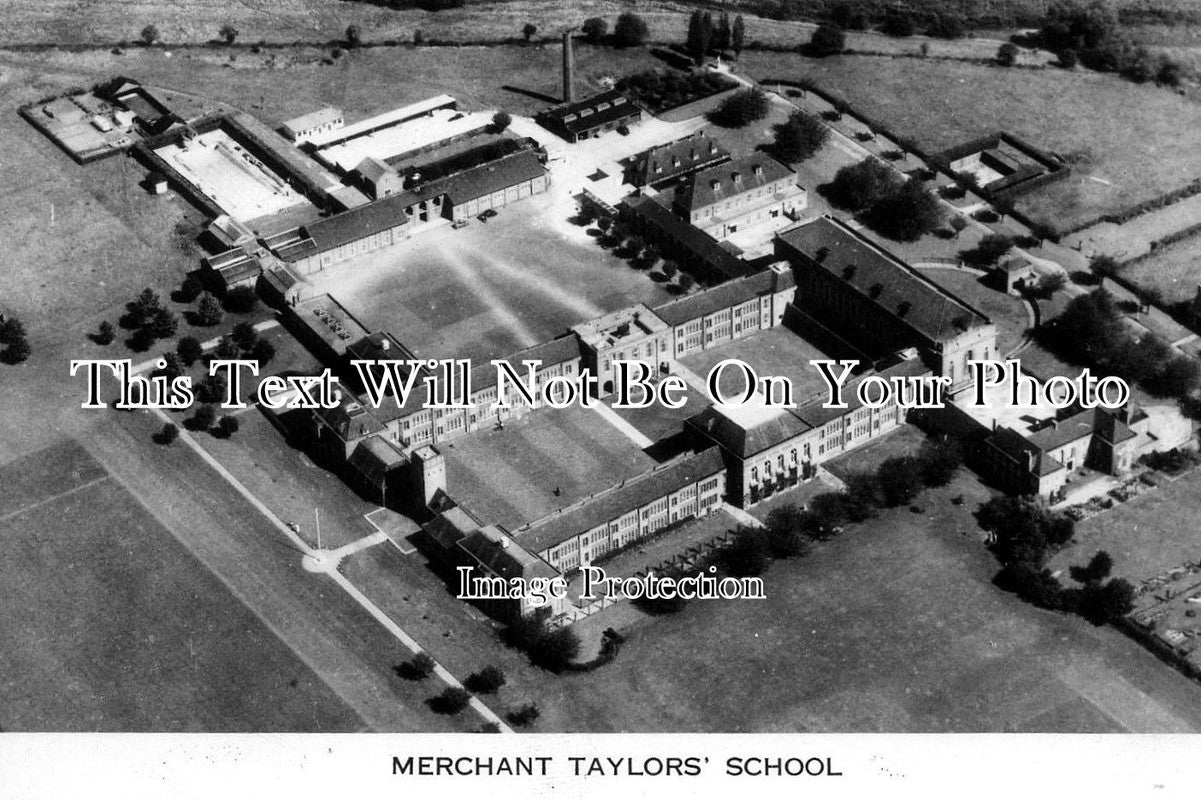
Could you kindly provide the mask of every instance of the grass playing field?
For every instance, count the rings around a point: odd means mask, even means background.
[[[5,730],[289,730],[354,731],[365,725],[309,668],[162,527],[148,511],[77,444],[68,442],[0,466],[0,531],[8,556],[0,567],[5,599],[0,616],[0,669],[22,680],[0,682]]]

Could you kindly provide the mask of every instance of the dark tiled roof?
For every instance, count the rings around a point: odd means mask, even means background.
[[[456,505],[445,510],[423,525],[422,529],[440,546],[445,549],[455,546],[465,537],[482,526],[482,522],[464,507]]]
[[[631,479],[579,505],[533,523],[515,532],[517,542],[533,553],[540,553],[579,534],[601,525],[674,492],[683,487],[723,471],[723,462],[718,448],[714,447],[697,454],[689,455]]]
[[[575,134],[586,131],[624,117],[641,113],[640,108],[618,89],[611,89],[575,102],[561,105],[542,112],[543,117]],[[607,103],[609,106],[600,110],[599,106]]]
[[[654,313],[668,325],[677,326],[726,308],[744,303],[752,299],[768,294],[786,290],[795,286],[795,279],[790,270],[780,273],[766,270],[743,278],[736,278],[700,292],[664,304],[653,309]]]
[[[637,185],[649,185],[691,173],[701,168],[729,160],[729,153],[702,132],[664,145],[647,150],[635,157]]]
[[[389,471],[403,463],[405,459],[393,446],[380,436],[374,434],[358,444],[348,460],[349,464],[365,476],[375,484],[381,483]]]
[[[528,579],[537,577],[550,578],[557,576],[557,571],[542,559],[528,551],[510,538],[504,530],[494,525],[488,525],[468,535],[459,542],[459,547],[491,573],[507,579],[517,577]]]
[[[304,229],[312,243],[301,242],[281,248],[278,254],[284,261],[294,261],[301,257],[334,249],[348,243],[356,241],[391,228],[407,224],[409,220],[404,208],[412,203],[412,199],[404,194],[392,196],[304,225]]]
[[[745,427],[723,413],[715,405],[686,420],[686,424],[703,433],[735,456],[745,459],[811,430],[812,426],[800,418],[790,410],[782,409],[776,414],[750,427]]]
[[[870,375],[875,374],[887,380],[894,378],[914,377],[930,374],[930,370],[917,357],[890,365],[856,377],[848,383],[843,392],[843,398],[848,408],[825,408],[827,398],[822,397],[802,404],[794,413],[814,427],[818,427],[854,411],[862,406],[858,393],[858,386]]]
[[[776,181],[796,175],[791,169],[765,154],[758,153],[703,170],[694,175],[689,186],[679,197],[680,206],[690,212],[762,187]]]
[[[565,362],[579,359],[581,355],[579,340],[575,334],[569,334],[525,349],[505,358],[519,375],[525,375],[525,369],[521,361],[530,360],[541,362],[541,369]],[[496,385],[497,381],[497,368],[489,361],[475,366],[471,374],[471,384],[473,392]]]
[[[678,243],[706,265],[729,277],[741,277],[751,272],[751,266],[720,246],[712,237],[682,219],[652,197],[634,196],[621,201],[625,207],[662,232],[665,236]]]
[[[824,216],[780,233],[777,240],[800,252],[809,261],[874,302],[880,308],[932,341],[941,341],[964,331],[992,323],[987,317],[894,257],[875,246],[843,224]],[[806,263],[793,265],[800,269],[815,268]]]
[[[344,397],[337,407],[331,409],[323,406],[314,409],[314,413],[333,429],[345,442],[372,434],[381,432],[385,429],[376,418],[358,401]]]
[[[406,206],[423,197],[445,194],[453,204],[461,204],[543,176],[548,172],[534,152],[522,151],[507,156],[428,183],[416,190],[416,195],[407,193]]]
[[[1007,427],[1000,427],[985,440],[985,444],[993,448],[1016,463],[1024,470],[1028,470],[1027,463],[1033,462],[1033,474],[1044,477],[1064,468],[1059,461],[1044,453],[1024,437]]]

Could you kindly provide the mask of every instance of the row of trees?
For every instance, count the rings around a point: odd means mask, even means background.
[[[1133,587],[1123,579],[1108,579],[1113,563],[1108,553],[1100,551],[1083,567],[1073,567],[1069,574],[1081,585],[1076,588],[1065,588],[1045,565],[1049,556],[1070,541],[1074,533],[1074,521],[1065,514],[1051,510],[1042,498],[999,496],[982,505],[976,516],[983,529],[994,532],[992,551],[1003,566],[994,581],[1002,589],[1013,592],[1043,608],[1078,613],[1095,624],[1102,624],[1128,613],[1133,606]]]
[[[911,36],[923,29],[927,35],[949,39],[961,38],[968,33],[968,19],[953,9],[933,13],[919,14],[909,7],[901,4],[893,4],[874,14],[867,10],[862,2],[847,0],[833,5],[829,14],[830,23],[844,30],[864,30],[877,25],[883,33],[893,36],[902,37]]]
[[[560,672],[568,668],[580,653],[580,639],[570,627],[553,627],[549,625],[549,608],[543,608],[530,615],[518,618],[508,625],[504,632],[504,637],[508,643],[526,652],[534,664],[554,672]]]
[[[1042,329],[1041,337],[1047,346],[1072,361],[1094,367],[1097,371],[1139,383],[1148,391],[1158,396],[1185,399],[1193,393],[1201,382],[1201,368],[1196,360],[1178,351],[1160,337],[1149,332],[1137,337],[1127,325],[1119,303],[1107,289],[1101,288],[1073,298],[1062,313]]]
[[[837,205],[863,215],[865,221],[880,233],[901,241],[912,241],[940,227],[945,216],[945,210],[935,194],[921,181],[903,176],[875,157],[841,168],[827,189],[828,197]]]
[[[699,66],[711,51],[723,52],[731,49],[736,56],[740,55],[745,45],[745,25],[741,15],[737,15],[732,22],[728,12],[723,12],[715,19],[711,13],[697,10],[691,13],[687,35],[684,45],[686,51]]]
[[[464,682],[463,688],[449,687],[428,701],[430,706],[436,713],[457,714],[467,707],[473,694],[494,694],[508,682],[502,669],[494,665],[488,665],[469,676]],[[395,672],[406,680],[424,681],[434,673],[436,663],[430,655],[423,651],[395,667]],[[526,727],[538,718],[540,710],[535,703],[527,703],[509,710],[506,715],[511,724]]]
[[[1137,46],[1122,28],[1117,11],[1107,2],[1096,0],[1086,5],[1074,0],[1062,0],[1049,7],[1039,32],[1039,44],[1058,55],[1059,63],[1067,69],[1079,63],[1094,70],[1118,73],[1135,82],[1155,82],[1163,85],[1178,86],[1187,74],[1183,64],[1166,56],[1153,53],[1144,47]]]

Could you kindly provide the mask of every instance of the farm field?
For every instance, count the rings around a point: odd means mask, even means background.
[[[1019,208],[1062,227],[1069,227],[1108,212],[1120,210],[1183,185],[1201,175],[1201,104],[1189,98],[1089,71],[1037,70],[1006,70],[990,66],[931,60],[843,56],[820,60],[807,59],[799,55],[749,52],[743,55],[744,68],[751,76],[766,81],[804,78],[849,101],[853,109],[881,121],[933,153],[999,129],[1015,133],[1037,147],[1064,155],[1074,163],[1070,177],[1021,197]],[[1115,109],[1120,109],[1120,125],[1115,118]]]
[[[143,506],[77,443],[66,442],[0,466],[0,529],[9,555],[0,569],[5,601],[0,620],[0,663],[8,679],[0,683],[4,730],[287,731],[355,731],[365,725],[291,650],[170,535]]]
[[[1194,236],[1160,249],[1152,255],[1128,264],[1122,275],[1142,288],[1159,290],[1167,303],[1188,302],[1194,298],[1201,283],[1201,237]]]

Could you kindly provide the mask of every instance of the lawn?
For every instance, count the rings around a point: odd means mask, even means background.
[[[1198,539],[1196,521],[1201,513],[1201,473],[1195,470],[1172,482],[1157,474],[1163,483],[1160,488],[1146,491],[1129,501],[1079,523],[1072,543],[1052,559],[1051,568],[1059,569],[1086,562],[1099,550],[1106,550],[1114,559],[1113,574],[1137,582],[1185,562],[1197,560],[1201,555],[1201,543]]]
[[[280,731],[355,731],[365,724],[288,647],[185,549],[78,444],[66,442],[1,467],[0,529],[8,555],[0,569],[5,602],[0,619],[0,670],[19,679],[2,683],[5,730]]]
[[[567,239],[544,223],[543,214],[554,213],[550,195],[538,195],[501,210],[498,217],[487,223],[475,221],[463,230],[440,229],[423,233],[408,242],[358,258],[354,262],[311,276],[319,290],[330,292],[371,330],[388,330],[422,358],[498,358],[566,333],[570,326],[640,301],[655,305],[672,297],[663,287],[579,233],[575,239]]]
[[[1201,283],[1201,237],[1193,236],[1158,250],[1154,254],[1127,265],[1123,275],[1141,288],[1155,288],[1162,292],[1167,303],[1186,302],[1193,300]]]
[[[805,78],[849,101],[853,109],[885,123],[900,135],[912,138],[932,153],[997,130],[1008,130],[1034,145],[1067,156],[1074,164],[1072,176],[1023,197],[1019,206],[1064,228],[1129,206],[1184,185],[1201,173],[1201,106],[1196,101],[1162,90],[1087,71],[1039,70],[1006,70],[989,66],[946,61],[847,56],[812,61],[796,54],[748,53],[742,59],[751,76],[764,80]]]
[[[823,464],[824,468],[841,479],[845,480],[856,474],[876,472],[882,462],[890,458],[904,456],[916,456],[927,437],[914,425],[904,425],[882,438],[833,459]]]
[[[477,431],[442,448],[446,458],[448,493],[485,521],[502,524],[510,529],[548,514],[654,466],[654,461],[593,410],[574,407],[559,410],[543,409],[505,425],[503,430]]]
[[[593,674],[560,678],[578,710],[573,728],[606,729],[618,719],[622,729],[672,731],[870,732],[1199,730],[1201,722],[1197,687],[1111,628],[1093,628],[1078,618],[1037,610],[990,585],[997,566],[977,537],[972,512],[989,494],[970,474],[962,473],[950,486],[923,495],[923,516],[899,508],[816,548],[806,559],[775,565],[765,577],[767,600],[694,603],[677,615],[660,617],[632,629],[617,661]],[[958,494],[969,498],[961,507],[948,502]]]

